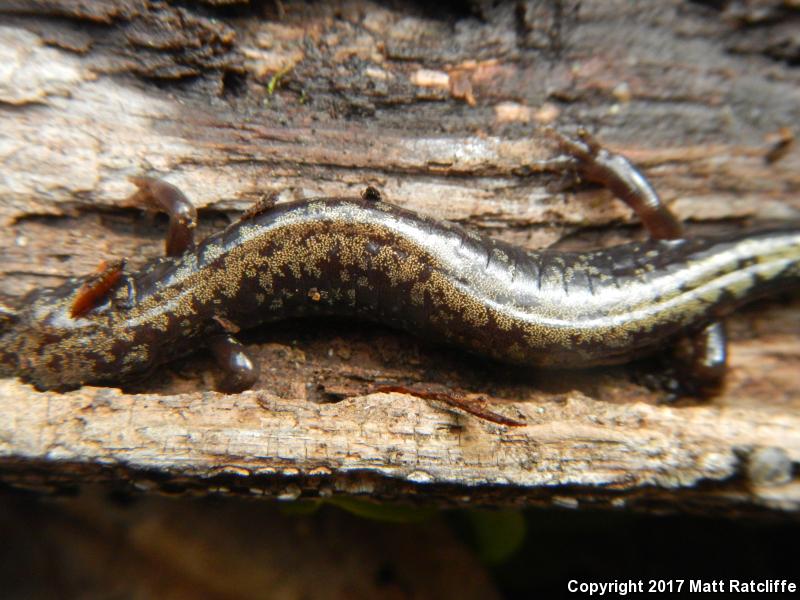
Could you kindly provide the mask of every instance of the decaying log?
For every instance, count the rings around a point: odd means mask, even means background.
[[[0,301],[15,305],[29,290],[94,270],[99,261],[127,257],[132,268],[163,252],[164,223],[124,206],[133,175],[159,175],[182,188],[201,210],[201,236],[218,229],[265,194],[278,192],[281,201],[312,196],[354,195],[373,184],[391,201],[532,248],[554,244],[575,249],[617,242],[639,235],[630,212],[604,190],[578,183],[545,163],[556,152],[538,126],[589,127],[608,145],[640,164],[671,207],[697,232],[800,216],[800,151],[791,138],[800,118],[800,76],[795,32],[800,14],[790,3],[762,2],[759,9],[699,2],[545,1],[464,4],[433,10],[411,3],[387,8],[370,2],[197,5],[193,8],[143,0],[74,2],[0,1]],[[725,392],[711,401],[666,402],[666,395],[640,383],[660,367],[649,364],[574,372],[531,372],[492,364],[378,326],[331,321],[291,322],[249,333],[244,340],[265,367],[255,390],[228,396],[212,392],[217,371],[203,353],[165,367],[134,389],[86,388],[66,394],[39,392],[12,379],[0,381],[0,475],[5,482],[36,488],[122,478],[139,487],[228,491],[282,496],[364,494],[381,499],[435,498],[445,504],[484,503],[740,511],[800,509],[800,304],[796,294],[754,305],[732,318],[731,370]],[[383,384],[435,383],[488,399],[503,413],[529,423],[519,429],[497,426],[408,395],[374,393]]]

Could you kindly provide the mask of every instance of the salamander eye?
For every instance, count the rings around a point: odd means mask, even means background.
[[[380,191],[376,188],[372,186],[368,186],[361,194],[361,198],[366,201],[374,202],[378,202],[382,201],[382,196]]]
[[[122,275],[115,291],[110,299],[112,304],[116,310],[128,310],[137,304],[138,292],[134,278]]]

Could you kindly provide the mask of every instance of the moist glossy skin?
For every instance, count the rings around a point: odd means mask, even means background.
[[[379,321],[501,361],[526,365],[575,367],[622,362],[648,354],[680,336],[699,331],[745,301],[800,283],[800,226],[714,238],[649,241],[580,254],[551,251],[530,252],[480,235],[451,223],[437,221],[370,198],[335,198],[289,203],[254,213],[180,256],[155,260],[139,273],[123,273],[101,304],[75,317],[70,312],[85,280],[73,279],[60,287],[33,292],[0,339],[0,375],[17,375],[43,389],[66,389],[86,383],[118,382],[138,376],[231,330],[301,315],[345,315]]]
[[[543,131],[565,153],[548,162],[610,189],[636,212],[654,241],[586,253],[530,252],[479,236],[454,224],[437,222],[382,202],[378,191],[368,187],[361,198],[320,199],[277,207],[267,198],[246,212],[240,221],[195,248],[196,209],[183,193],[163,180],[140,176],[130,179],[139,189],[128,201],[166,211],[171,216],[165,258],[153,262],[139,274],[125,273],[122,262],[103,264],[96,274],[29,295],[18,314],[0,308],[0,375],[17,375],[41,388],[67,389],[86,383],[117,383],[146,373],[155,366],[206,344],[225,373],[217,387],[231,393],[249,388],[258,380],[259,367],[233,335],[242,327],[305,314],[346,315],[381,321],[503,361],[536,366],[588,366],[636,359],[673,341],[684,392],[713,395],[723,380],[726,364],[725,327],[719,318],[744,301],[799,283],[800,226],[709,239],[683,240],[683,228],[642,173],[623,156],[603,148],[588,132],[580,130],[574,139],[549,129]],[[436,394],[473,414],[503,424],[520,424],[501,415],[469,406],[448,394]]]

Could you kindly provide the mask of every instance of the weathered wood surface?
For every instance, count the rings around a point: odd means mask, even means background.
[[[122,205],[132,190],[128,175],[161,175],[182,188],[201,209],[201,234],[217,229],[263,194],[279,191],[282,199],[358,193],[367,184],[377,185],[391,201],[534,248],[554,243],[573,248],[620,241],[637,234],[630,212],[601,189],[577,185],[545,166],[555,149],[535,130],[538,125],[586,126],[641,165],[668,202],[697,231],[800,216],[800,151],[797,144],[778,147],[800,120],[799,53],[793,32],[800,18],[788,3],[766,3],[749,13],[682,2],[517,2],[494,7],[477,3],[431,12],[413,4],[391,8],[364,2],[186,7],[132,0],[128,2],[0,2],[0,299],[13,305],[30,289],[94,270],[99,260],[128,257],[133,266],[161,253],[164,226]],[[800,305],[796,295],[758,304],[732,319],[731,371],[725,392],[710,403],[684,401],[675,406],[637,381],[659,367],[648,365],[571,373],[522,371],[486,363],[377,326],[335,322],[286,323],[245,337],[264,369],[255,390],[230,397],[211,392],[216,371],[203,354],[166,367],[134,390],[87,388],[67,394],[39,393],[11,379],[0,382],[0,448],[4,481],[35,486],[124,477],[144,487],[216,488],[286,496],[360,492],[380,498],[436,497],[447,503],[482,502],[741,510],[800,508]],[[492,399],[505,414],[526,419],[527,427],[501,428],[409,396],[370,393],[383,383],[440,383]]]

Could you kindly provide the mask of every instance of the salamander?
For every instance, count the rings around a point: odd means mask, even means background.
[[[152,261],[138,272],[129,272],[122,262],[107,264],[89,277],[69,278],[61,286],[33,291],[16,310],[0,314],[0,376],[17,376],[40,389],[66,390],[86,384],[112,384],[144,376],[157,366],[206,345],[227,373],[218,386],[227,392],[247,389],[257,381],[259,368],[235,336],[237,330],[287,318],[311,315],[342,315],[382,322],[498,361],[540,367],[580,367],[627,362],[687,339],[689,374],[710,382],[720,382],[726,363],[725,336],[720,319],[744,302],[800,284],[800,224],[709,237],[685,238],[680,224],[641,173],[622,156],[602,148],[584,131],[575,139],[551,133],[565,152],[560,158],[586,180],[602,183],[636,210],[652,239],[588,252],[532,251],[480,235],[468,228],[415,213],[384,201],[372,187],[359,198],[320,198],[276,204],[271,198],[261,202],[228,227],[195,245],[196,212],[190,201],[176,187],[157,179],[137,177],[135,202],[159,206],[171,217],[166,256]]]

